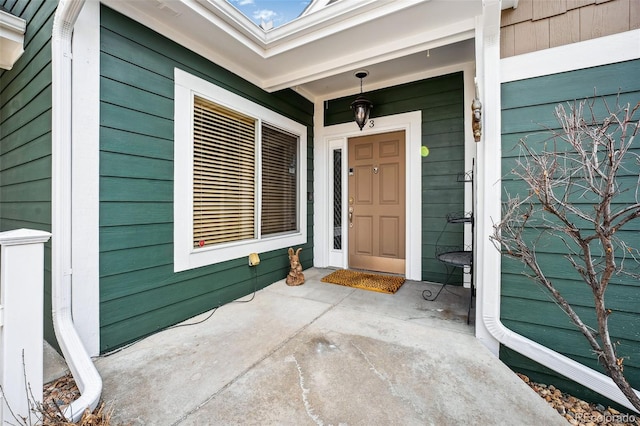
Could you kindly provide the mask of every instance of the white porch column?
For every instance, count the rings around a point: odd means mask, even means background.
[[[18,423],[11,413],[17,416],[29,418],[29,399],[33,396],[34,402],[41,402],[43,393],[43,319],[44,281],[44,244],[51,236],[49,232],[25,229],[20,229],[0,233],[0,383],[4,392],[0,415],[1,422]]]

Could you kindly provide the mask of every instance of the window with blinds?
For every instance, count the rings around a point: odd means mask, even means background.
[[[298,157],[298,137],[263,123],[262,128],[261,155],[262,164],[261,177],[262,188],[261,201],[261,232],[263,236],[296,231],[298,227],[297,218],[297,205],[298,181],[297,177]]]
[[[249,253],[262,253],[307,244],[307,226],[307,126],[283,115],[275,108],[263,106],[250,99],[179,69],[174,68],[174,159],[173,226],[174,271],[179,272],[246,257]]]
[[[219,244],[254,239],[298,230],[298,183],[297,174],[299,137],[266,124],[261,124],[261,195],[257,198],[256,171],[256,130],[257,120],[216,104],[195,95],[193,118],[193,247],[197,248]],[[257,234],[256,214],[260,208],[260,235]],[[260,205],[256,205],[259,197]]]
[[[256,213],[256,120],[196,96],[194,100],[193,131],[193,247],[201,247],[229,242],[256,239],[255,217]]]

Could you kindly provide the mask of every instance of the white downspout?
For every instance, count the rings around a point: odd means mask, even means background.
[[[77,422],[87,407],[91,410],[95,409],[100,399],[102,388],[102,380],[83,345],[73,324],[71,305],[72,296],[71,279],[71,130],[72,105],[71,98],[72,80],[71,63],[72,59],[71,40],[75,22],[84,4],[84,0],[60,0],[54,16],[52,35],[52,235],[52,307],[53,323],[58,343],[80,391],[82,395],[63,412],[70,421]]]
[[[478,148],[478,190],[482,192],[478,194],[477,237],[478,245],[477,276],[479,281],[477,303],[477,329],[476,336],[492,350],[497,350],[493,339],[536,362],[549,368],[586,387],[632,410],[636,411],[611,378],[508,329],[500,320],[500,293],[501,255],[489,239],[494,224],[501,217],[501,171],[499,165],[501,161],[501,112],[500,42],[499,38],[501,9],[500,0],[485,0],[483,16],[477,23],[477,65],[478,80],[482,82],[481,89],[485,113],[483,137]]]

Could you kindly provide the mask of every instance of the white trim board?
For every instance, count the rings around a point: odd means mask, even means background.
[[[316,200],[327,200],[331,198],[328,175],[330,156],[330,149],[341,144],[345,154],[348,138],[353,137],[402,130],[406,132],[406,260],[405,275],[407,279],[416,280],[421,280],[421,236],[422,232],[421,209],[421,185],[415,185],[415,182],[421,182],[421,160],[420,149],[421,145],[422,117],[421,111],[412,112],[376,118],[369,121],[373,126],[366,125],[361,132],[354,122],[323,127],[320,135],[316,136],[316,145],[314,149],[315,166],[323,172],[316,174],[314,193]],[[324,219],[315,221],[315,244],[314,251],[316,255],[314,265],[319,266],[329,266],[329,255],[331,241],[329,237],[332,226],[331,203],[323,203],[315,202],[314,207],[314,216]],[[346,267],[346,255],[348,248],[346,243],[343,248],[344,263]],[[343,206],[346,206],[346,191],[343,191]],[[346,182],[346,171],[343,171],[343,182]],[[343,226],[345,228],[347,221],[343,220]],[[343,236],[347,229],[343,228]]]
[[[74,28],[73,44],[72,117],[72,185],[71,202],[72,230],[71,234],[72,294],[72,309],[75,327],[84,346],[90,356],[98,356],[100,351],[99,286],[99,175],[100,51],[100,5],[98,1],[90,0],[84,4]]]
[[[640,58],[640,29],[612,35],[547,49],[502,59],[500,63],[501,79],[502,83],[587,68]]]

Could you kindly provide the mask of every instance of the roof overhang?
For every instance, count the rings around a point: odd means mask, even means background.
[[[437,63],[439,67],[472,61],[475,50],[458,48],[447,54],[447,47],[474,40],[476,17],[482,14],[482,0],[342,0],[334,2],[323,1],[315,10],[308,9],[298,18],[281,26],[267,31],[255,24],[226,1],[218,0],[141,0],[135,1],[103,0],[104,4],[124,14],[270,92],[293,87],[311,100],[357,87],[352,71],[365,67],[381,67],[386,75],[393,68],[395,82],[403,75],[416,75]],[[426,51],[432,52],[430,58],[437,57],[435,49],[448,58],[446,64],[426,59]],[[366,83],[381,83],[375,72],[371,71]],[[394,61],[402,61],[403,68],[393,66]]]

